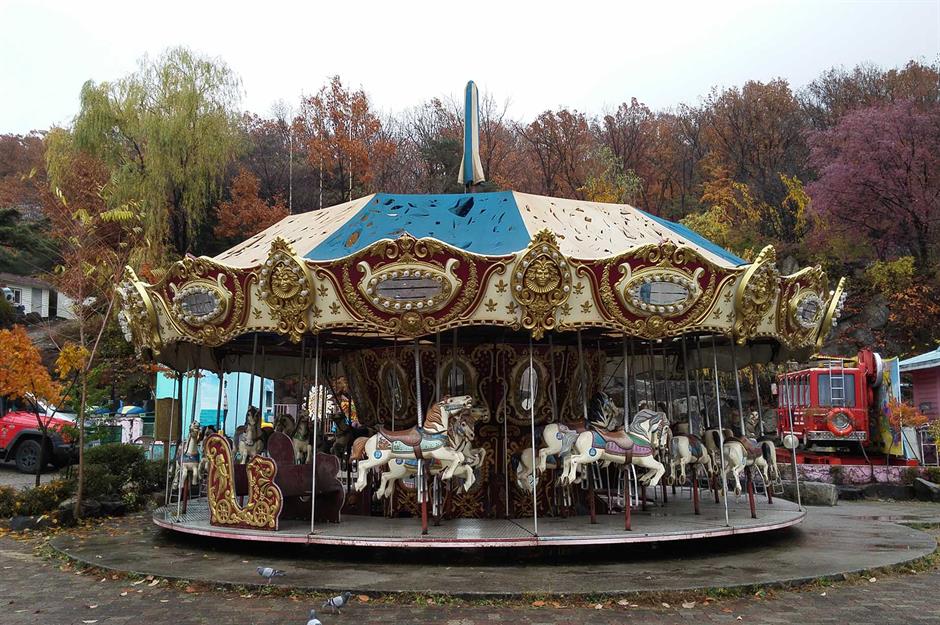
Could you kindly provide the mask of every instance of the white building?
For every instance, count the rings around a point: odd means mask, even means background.
[[[7,287],[10,291],[6,297],[15,305],[22,305],[25,315],[35,311],[44,319],[51,318],[74,319],[75,317],[72,311],[72,301],[66,296],[56,291],[52,285],[40,279],[31,277],[0,272],[0,287]]]

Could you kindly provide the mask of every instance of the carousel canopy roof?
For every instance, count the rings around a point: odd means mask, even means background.
[[[421,195],[379,193],[318,211],[289,216],[255,236],[217,256],[216,260],[232,266],[246,267],[265,261],[273,240],[280,238],[288,242],[298,255],[313,261],[336,260],[356,253],[384,239],[395,239],[402,235],[435,239],[467,252],[483,256],[503,256],[524,250],[539,231],[549,229],[557,236],[559,249],[565,256],[584,259],[604,258],[648,244],[659,244],[667,241],[692,248],[714,263],[728,267],[742,266],[747,262],[680,224],[651,215],[632,206],[556,198],[507,191],[490,193]]]

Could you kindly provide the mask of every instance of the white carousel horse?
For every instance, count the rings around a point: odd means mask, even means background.
[[[615,432],[606,432],[602,430],[590,430],[580,433],[575,443],[575,451],[569,459],[568,468],[562,478],[562,483],[572,483],[579,466],[598,462],[605,462],[623,465],[630,461],[633,465],[648,469],[639,481],[650,486],[657,486],[666,469],[656,456],[664,453],[669,437],[668,419],[665,413],[644,409],[637,413],[629,426]]]
[[[309,440],[310,420],[305,411],[302,411],[298,416],[298,421],[293,433],[292,438],[295,464],[305,464],[310,462],[312,453],[312,446]]]
[[[454,473],[454,477],[463,478],[463,487],[465,492],[469,491],[476,480],[474,469],[482,466],[486,452],[485,448],[472,448],[473,433],[472,426],[469,431],[471,436],[463,436],[461,441],[455,446],[456,450],[464,454],[465,459]],[[388,463],[388,469],[382,473],[381,481],[376,493],[377,498],[387,497],[391,498],[394,494],[396,484],[399,480],[416,475],[418,471],[418,461],[398,458]],[[431,460],[429,469],[432,476],[440,474],[443,469],[443,464],[439,461]]]
[[[177,459],[177,466],[174,476],[172,487],[175,490],[180,485],[181,479],[193,486],[197,486],[199,482],[201,461],[200,463],[200,443],[202,439],[202,429],[198,421],[194,420],[191,424],[185,446]]]
[[[383,428],[376,434],[368,438],[361,437],[353,443],[351,458],[358,460],[358,475],[355,487],[358,492],[365,488],[369,469],[386,465],[390,460],[398,458],[409,459],[432,459],[441,461],[444,466],[441,479],[451,479],[465,456],[449,444],[450,418],[470,410],[473,401],[470,396],[464,395],[455,397],[446,397],[431,406],[426,415],[422,428],[413,427],[406,430],[390,431]],[[463,421],[473,419],[468,414]]]
[[[700,466],[704,468],[706,475],[710,477],[714,471],[714,467],[711,455],[698,437],[686,434],[678,434],[671,437],[669,448],[671,458],[669,483],[673,485],[686,483],[687,478],[686,465]]]
[[[549,469],[561,469],[566,473],[571,452],[579,435],[588,429],[582,425],[572,425],[561,423],[551,423],[542,428],[541,436],[544,446],[539,449],[536,464],[538,472],[542,473]],[[591,428],[613,431],[622,427],[624,412],[622,408],[617,407],[609,396],[601,390],[592,397],[588,407],[588,422]],[[521,453],[516,470],[516,480],[521,489],[530,491],[533,480],[533,456],[530,448]],[[580,475],[578,473],[572,483],[580,483]],[[550,461],[552,466],[548,466]]]
[[[735,487],[734,491],[736,496],[741,494],[740,473],[748,466],[752,466],[760,471],[765,485],[769,485],[771,481],[779,479],[779,472],[776,462],[776,452],[774,444],[770,441],[757,441],[743,437],[739,438],[726,439],[723,447],[726,476],[729,474],[734,477]]]
[[[288,436],[292,436],[295,429],[294,419],[290,414],[284,413],[279,415],[274,424],[274,431],[283,433]]]
[[[251,457],[257,456],[262,452],[264,443],[262,436],[260,421],[260,413],[257,408],[250,406],[246,414],[245,430],[239,439],[237,451],[238,453],[238,460],[240,464],[247,464]]]

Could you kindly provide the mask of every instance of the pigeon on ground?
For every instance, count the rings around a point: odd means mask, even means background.
[[[270,583],[274,577],[278,577],[286,575],[285,571],[276,569],[271,567],[257,567],[257,573],[262,577],[266,579],[267,583]]]
[[[351,592],[345,591],[341,595],[335,596],[325,602],[322,607],[325,608],[330,608],[332,612],[337,612],[341,613],[341,609],[345,607],[351,595]]]
[[[315,609],[311,609],[309,612],[307,624],[305,625],[322,625],[322,623],[317,617]]]

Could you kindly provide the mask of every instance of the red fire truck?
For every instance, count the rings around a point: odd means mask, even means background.
[[[822,357],[811,367],[779,375],[777,381],[777,414],[778,434],[785,447],[809,450],[885,453],[885,445],[883,434],[883,393],[879,392],[884,383],[884,363],[879,354],[863,348],[854,359]]]

